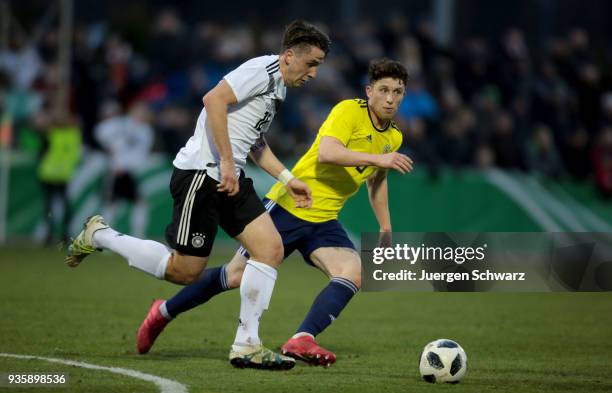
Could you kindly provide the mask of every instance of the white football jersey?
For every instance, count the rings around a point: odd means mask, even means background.
[[[251,148],[262,134],[266,132],[278,109],[280,103],[285,100],[286,90],[279,68],[279,55],[270,55],[250,59],[223,77],[233,91],[237,99],[237,103],[228,106],[228,132],[236,167],[237,176],[244,167]],[[219,155],[215,145],[212,133],[206,124],[207,113],[204,107],[197,121],[194,134],[178,153],[173,163],[175,167],[185,170],[206,170],[208,175],[218,181],[220,180]]]
[[[110,168],[116,171],[125,171],[132,172],[141,168],[146,164],[154,142],[154,132],[151,126],[147,124],[138,122],[128,115],[108,119],[103,121],[97,125],[94,131],[94,135],[99,144],[110,154]]]

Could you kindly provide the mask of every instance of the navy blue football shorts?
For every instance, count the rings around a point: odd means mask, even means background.
[[[333,220],[317,223],[306,221],[299,218],[290,213],[278,205],[274,201],[264,198],[263,203],[270,215],[277,229],[281,236],[284,248],[284,257],[286,258],[296,250],[300,252],[307,263],[314,265],[310,258],[310,254],[317,249],[323,247],[336,247],[349,248],[355,250],[354,245],[341,225],[337,220]],[[241,246],[238,252],[242,255],[248,258],[248,252]]]

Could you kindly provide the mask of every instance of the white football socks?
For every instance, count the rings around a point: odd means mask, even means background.
[[[153,276],[159,279],[164,279],[167,265],[171,252],[166,246],[156,241],[139,239],[131,236],[119,233],[111,228],[97,230],[93,236],[93,242],[95,247],[110,250],[120,255],[127,260],[129,265]]]
[[[277,275],[276,269],[263,263],[252,260],[248,260],[242,278],[240,289],[241,300],[239,325],[237,331],[234,346],[253,346],[260,345],[261,341],[258,333],[259,325],[259,321],[264,311],[268,308]]]

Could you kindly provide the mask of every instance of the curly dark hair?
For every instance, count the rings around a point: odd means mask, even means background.
[[[288,25],[285,30],[282,41],[281,51],[291,48],[299,47],[303,47],[310,45],[318,47],[327,55],[330,49],[331,41],[327,35],[315,26],[302,20],[295,20]]]
[[[381,79],[388,77],[402,81],[405,86],[409,77],[406,69],[400,62],[386,58],[379,59],[373,60],[369,63],[368,76],[370,84],[372,84]]]

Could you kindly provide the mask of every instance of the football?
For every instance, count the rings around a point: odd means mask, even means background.
[[[440,382],[451,383],[458,383],[465,375],[467,371],[467,356],[465,351],[457,342],[447,339],[438,339],[426,345],[424,348],[420,358],[419,370],[422,377],[425,381],[432,383]]]

